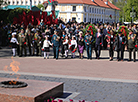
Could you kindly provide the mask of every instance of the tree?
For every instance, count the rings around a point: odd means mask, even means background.
[[[119,13],[120,17],[120,20],[121,22],[125,20],[125,14],[124,9],[123,9],[127,2],[127,0],[118,0],[117,2],[113,2],[114,5],[121,9]]]
[[[137,20],[138,18],[138,11],[137,7],[138,3],[138,0],[127,0],[127,4],[125,5],[123,9],[124,9],[126,20],[126,21],[131,22],[132,20],[132,18],[130,16],[130,12],[132,12],[132,6],[134,9],[134,11],[136,14],[134,18],[134,20]]]
[[[0,10],[2,7],[3,6],[9,5],[8,4],[6,0],[0,0]]]
[[[38,4],[37,7],[41,10],[44,10],[44,8],[43,4]],[[41,9],[41,8],[42,8],[43,9]]]

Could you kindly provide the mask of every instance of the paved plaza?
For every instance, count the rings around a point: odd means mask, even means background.
[[[138,61],[134,62],[127,62],[128,56],[128,52],[125,52],[125,58],[124,62],[117,62],[116,59],[116,51],[114,55],[115,56],[114,61],[110,62],[108,58],[108,51],[104,49],[101,53],[101,58],[100,60],[94,59],[95,57],[95,53],[93,53],[93,58],[92,60],[88,60],[85,58],[82,60],[77,58],[73,59],[62,59],[61,57],[57,60],[53,59],[53,54],[51,51],[50,58],[49,60],[45,59],[44,61],[43,57],[36,57],[32,56],[26,57],[14,57],[12,61],[11,56],[11,50],[9,47],[5,47],[2,49],[0,49],[0,77],[3,78],[14,78],[19,77],[19,79],[36,80],[48,81],[57,82],[64,82],[64,92],[63,96],[59,97],[59,98],[67,100],[69,99],[80,100],[92,101],[105,102],[138,102]],[[20,62],[19,68],[20,68],[18,72],[14,73],[11,71],[10,64],[13,60],[16,61]],[[84,52],[84,57],[87,57],[86,56],[86,52]],[[5,71],[5,66],[9,66],[8,67]],[[76,52],[76,56],[78,57],[78,55]]]

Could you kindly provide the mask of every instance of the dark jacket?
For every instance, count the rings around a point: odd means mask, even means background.
[[[118,34],[117,37],[115,39],[115,44],[114,42],[115,50],[117,50],[117,51],[122,49],[123,48],[124,50],[126,42],[126,37],[124,35],[120,36],[119,38]],[[120,39],[120,38],[121,36],[122,40],[121,42]]]

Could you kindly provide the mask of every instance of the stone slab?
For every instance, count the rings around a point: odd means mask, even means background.
[[[21,79],[19,80],[25,82],[29,85],[27,87],[23,88],[0,88],[0,102],[43,102],[47,99],[51,97],[55,97],[60,96],[63,94],[63,83],[55,82],[44,81],[32,80],[27,80]],[[4,78],[0,78],[0,82],[1,81],[16,80],[14,79]]]

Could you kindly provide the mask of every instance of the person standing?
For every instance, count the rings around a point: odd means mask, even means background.
[[[64,40],[63,43],[65,54],[65,59],[69,58],[68,57],[68,53],[69,41],[68,35],[66,35]]]
[[[12,33],[12,37],[10,41],[10,42],[12,45],[13,57],[17,56],[16,55],[16,52],[17,44],[19,44],[15,36],[16,34],[16,32],[14,32]]]
[[[79,33],[79,36],[77,40],[78,46],[79,58],[82,59],[83,59],[83,55],[84,47],[84,37],[82,37],[83,32],[81,30]]]
[[[84,41],[87,53],[87,59],[93,60],[92,59],[92,43],[94,40],[94,38],[92,34],[91,36],[89,31],[86,31],[86,34],[84,38]]]
[[[75,53],[77,49],[77,42],[75,38],[75,36],[72,36],[71,42],[69,47],[71,50],[71,58],[75,58]]]
[[[109,61],[112,61],[113,60],[114,50],[114,44],[115,38],[114,31],[112,29],[110,32],[110,36],[109,33],[107,36],[106,34],[107,47],[109,49],[109,53],[110,59]]]
[[[45,40],[44,40],[42,49],[44,52],[44,59],[46,59],[46,55],[47,55],[47,59],[49,59],[50,46],[51,45],[52,46],[51,42],[48,40],[48,36],[45,36]]]
[[[121,33],[123,32],[118,32],[118,35],[115,39],[115,43],[114,44],[116,48],[115,48],[117,51],[117,61],[121,60],[122,61],[123,61],[124,55],[124,50],[126,42],[126,37]],[[120,55],[120,51],[121,53],[121,58],[119,57]]]
[[[27,55],[26,48],[26,37],[24,31],[24,29],[21,29],[21,31],[18,35],[19,49],[20,47],[19,57],[22,57],[23,53],[23,49],[24,51],[24,55],[26,56]]]
[[[42,36],[40,33],[41,32],[37,30],[37,31],[34,36],[35,43],[35,47],[37,50],[37,56],[41,56],[42,51],[41,50],[43,37]]]
[[[30,28],[27,28],[26,31],[25,35],[26,37],[26,44],[29,50],[29,54],[31,57],[32,53],[31,48],[32,41],[32,37]]]
[[[137,39],[136,34],[134,34],[132,30],[129,30],[129,34],[127,39],[128,41],[128,45],[129,57],[128,61],[131,61],[131,53],[133,50],[133,60],[135,63],[136,59],[136,56],[135,51],[137,47]]]
[[[57,61],[59,54],[59,50],[60,42],[61,40],[59,35],[58,37],[58,31],[56,30],[55,29],[54,34],[52,37],[52,42],[54,54],[54,59],[55,57]]]
[[[99,28],[98,27],[97,32],[95,37],[96,37],[95,47],[96,59],[99,59],[101,51],[101,46],[103,46],[103,42],[102,35],[100,32],[101,32]]]

